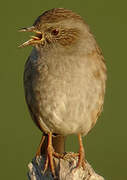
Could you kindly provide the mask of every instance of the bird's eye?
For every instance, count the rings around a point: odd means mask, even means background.
[[[52,30],[51,34],[52,32],[52,35],[58,35],[59,31],[58,29],[53,29],[55,30]]]

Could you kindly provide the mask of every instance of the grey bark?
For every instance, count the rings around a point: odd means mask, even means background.
[[[88,162],[86,160],[86,165],[85,170],[82,168],[75,168],[78,160],[78,157],[73,157],[73,153],[67,153],[63,159],[59,159],[54,157],[54,162],[56,174],[56,178],[53,177],[51,172],[50,169],[50,167],[43,175],[43,171],[45,160],[45,155],[38,157],[38,159],[34,158],[28,165],[29,172],[28,173],[28,179],[31,180],[68,180],[104,180],[104,178],[96,173]]]

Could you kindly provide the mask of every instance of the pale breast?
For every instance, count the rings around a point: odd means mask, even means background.
[[[34,59],[34,64],[30,59],[26,67],[24,78],[24,82],[26,98],[27,102],[32,110],[31,110],[34,115],[34,119],[39,125],[43,131],[47,132],[52,131],[53,133],[66,135],[69,134],[76,134],[80,132],[84,135],[93,127],[102,109],[104,98],[105,89],[106,71],[105,65],[100,56],[97,52],[93,52],[93,55],[85,56],[78,58],[78,56],[74,58],[70,56],[71,57],[64,57],[59,61],[59,57],[55,57],[55,61],[51,56],[50,61],[38,60],[38,64]],[[39,59],[36,55],[37,59]]]

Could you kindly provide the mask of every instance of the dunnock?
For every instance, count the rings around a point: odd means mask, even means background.
[[[20,47],[24,47],[30,45],[34,46],[25,66],[24,77],[24,84],[26,101],[33,120],[45,135],[46,133],[48,138],[47,151],[47,156],[45,168],[46,171],[49,162],[52,172],[55,176],[55,172],[53,162],[53,155],[59,156],[59,154],[55,152],[52,146],[52,136],[64,137],[70,134],[76,134],[78,135],[80,147],[79,152],[79,158],[77,167],[81,166],[85,167],[84,154],[84,150],[81,137],[87,134],[95,124],[102,110],[104,99],[106,75],[106,68],[104,59],[94,37],[85,21],[77,14],[69,10],[62,8],[56,8],[45,12],[37,18],[32,27],[20,29],[23,31],[35,32],[35,35],[29,40],[21,45]],[[43,137],[37,154],[40,154],[40,150],[44,139]]]

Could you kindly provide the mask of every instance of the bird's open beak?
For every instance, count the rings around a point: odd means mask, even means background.
[[[19,47],[23,47],[31,45],[40,44],[42,44],[43,46],[44,40],[44,33],[40,32],[41,31],[36,30],[34,26],[26,28],[24,28],[20,29],[19,32],[34,32],[35,34],[35,36],[31,36],[31,39],[30,39],[19,46]]]

